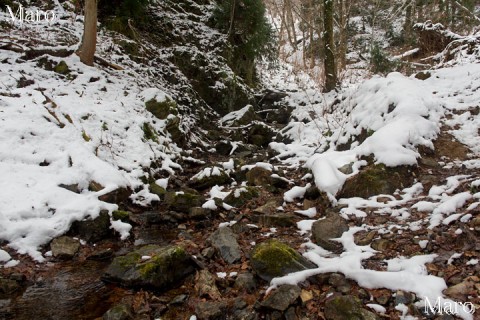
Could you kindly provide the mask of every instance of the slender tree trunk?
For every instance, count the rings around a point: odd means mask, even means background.
[[[412,5],[411,3],[407,5],[405,13],[405,22],[403,28],[404,38],[408,43],[412,36],[412,28],[413,24],[412,17]]]
[[[80,48],[78,49],[77,53],[83,63],[90,66],[93,66],[94,60],[94,56],[96,48],[97,24],[97,0],[86,0],[85,3],[84,31]]]
[[[332,90],[336,87],[337,83],[337,77],[335,57],[334,43],[333,24],[333,14],[334,0],[324,0],[324,33],[325,55],[324,63],[325,71],[325,84],[324,91],[328,92]]]
[[[338,0],[339,15],[340,37],[339,41],[338,56],[339,57],[338,62],[338,70],[341,71],[345,70],[346,66],[346,58],[348,43],[348,24],[350,9],[347,5],[346,0]]]

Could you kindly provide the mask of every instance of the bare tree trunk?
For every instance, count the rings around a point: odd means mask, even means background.
[[[337,83],[337,77],[335,57],[333,25],[333,10],[334,4],[333,0],[324,0],[324,18],[325,56],[324,64],[325,68],[325,84],[324,91],[328,92],[332,90],[336,87]]]
[[[94,56],[96,48],[97,24],[97,0],[86,0],[85,3],[84,31],[81,45],[77,52],[76,52],[82,62],[87,65],[93,66],[94,60]]]
[[[338,53],[338,70],[343,71],[346,67],[346,58],[348,42],[348,22],[350,14],[350,3],[347,8],[347,0],[338,0],[339,16],[339,23],[340,35]]]

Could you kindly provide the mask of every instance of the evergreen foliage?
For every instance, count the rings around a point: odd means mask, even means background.
[[[113,30],[124,34],[131,37],[133,36],[132,31],[128,25],[128,21],[131,20],[136,27],[145,27],[148,20],[147,13],[147,7],[152,0],[101,0],[98,2],[99,18],[100,20],[106,22],[107,27]]]
[[[255,59],[262,56],[271,61],[276,60],[276,43],[274,33],[265,16],[265,7],[262,0],[226,0],[222,1],[218,1],[213,16],[215,22],[215,26],[223,32],[228,33],[228,39],[233,48],[233,53],[229,62],[233,70],[243,78],[249,84],[255,84]]]
[[[376,74],[386,74],[390,72],[394,71],[398,68],[398,64],[396,62],[389,59],[386,52],[382,49],[378,43],[374,43],[371,49],[370,54],[370,63],[372,72]]]

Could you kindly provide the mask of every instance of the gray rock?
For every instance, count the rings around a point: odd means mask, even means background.
[[[224,319],[225,314],[224,313],[227,307],[226,302],[220,302],[207,301],[203,302],[198,302],[195,308],[195,312],[199,320],[207,320]]]
[[[134,319],[134,318],[131,312],[131,307],[125,304],[117,304],[110,309],[103,315],[102,319],[105,320],[127,320]]]
[[[88,242],[93,243],[98,242],[102,240],[113,236],[113,232],[110,226],[110,217],[107,211],[104,210],[100,212],[99,216],[94,219],[89,219],[81,221],[75,221],[72,225],[70,230],[73,234],[78,235],[78,237]]]
[[[0,299],[7,299],[17,292],[20,288],[20,287],[17,281],[9,279],[6,279],[0,278]]]
[[[288,227],[295,226],[295,223],[296,219],[295,215],[287,213],[277,213],[279,214],[261,215],[256,215],[252,217],[252,220],[258,223],[263,226],[268,227]]]
[[[314,222],[312,226],[312,238],[313,242],[327,250],[333,251],[337,252],[342,250],[342,246],[340,243],[329,240],[335,238],[339,238],[344,232],[348,230],[348,225],[344,219],[337,214],[333,213],[328,216],[324,219]]]
[[[180,192],[167,192],[165,195],[165,202],[168,208],[175,211],[182,212],[189,212],[190,207],[199,207],[203,204],[204,200],[200,194],[194,190],[184,190]]]
[[[69,259],[73,258],[78,251],[80,247],[79,241],[70,237],[63,236],[53,240],[50,246],[51,247],[52,255],[57,258],[62,259]]]
[[[281,311],[283,312],[299,298],[301,290],[298,286],[294,285],[282,285],[266,298],[261,304],[261,306],[270,309]]]
[[[208,239],[211,244],[219,253],[225,262],[232,264],[240,260],[241,258],[241,250],[234,233],[229,227],[223,227],[216,230]]]
[[[219,168],[217,169],[221,172],[220,173],[219,175],[215,175],[205,176],[201,178],[195,178],[189,181],[189,185],[193,188],[197,189],[198,190],[204,190],[208,188],[212,187],[216,185],[221,185],[225,184],[231,180],[228,174],[223,169]]]
[[[123,286],[130,287],[144,287],[162,290],[177,284],[180,281],[195,270],[194,263],[189,254],[180,246],[167,246],[147,245],[127,254],[123,256],[116,257],[107,269],[102,278],[105,281],[118,283]]]
[[[399,290],[396,291],[395,300],[395,305],[404,304],[404,305],[408,305],[414,301],[415,299],[415,295],[411,293]]]
[[[199,297],[208,297],[214,300],[218,300],[221,296],[219,291],[215,283],[215,278],[208,270],[204,269],[205,270],[200,270],[197,274],[195,278],[195,289]]]
[[[269,215],[274,214],[277,212],[277,208],[278,208],[280,204],[279,201],[275,200],[270,200],[265,204],[253,210],[254,213],[262,215]]]
[[[242,273],[237,276],[237,277],[235,281],[234,288],[241,289],[239,290],[244,290],[249,293],[253,293],[257,287],[255,279],[252,273]]]
[[[314,268],[317,266],[309,261],[292,248],[285,244],[275,239],[271,239],[255,246],[251,254],[250,262],[253,269],[259,277],[267,281],[269,281],[275,277],[283,276],[289,273],[295,272],[308,269]]]
[[[211,210],[206,208],[198,207],[191,207],[190,210],[189,217],[191,218],[200,220],[208,218],[211,214]]]
[[[271,171],[261,167],[255,167],[248,171],[246,175],[247,181],[250,185],[259,186],[267,186],[271,184],[271,176],[272,172]]]
[[[375,314],[367,310],[362,308],[362,305],[359,299],[353,296],[346,295],[348,296],[335,296],[329,299],[325,303],[325,308],[324,315],[327,320],[374,320],[378,319]]]
[[[242,206],[248,202],[250,200],[256,197],[258,197],[259,193],[257,189],[257,188],[248,186],[250,187],[245,187],[235,190],[228,195],[224,200],[224,202],[232,206],[237,207],[237,208]]]

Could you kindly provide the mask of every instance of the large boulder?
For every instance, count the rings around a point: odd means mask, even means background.
[[[375,195],[384,194],[393,194],[398,189],[402,189],[412,185],[416,176],[415,172],[415,168],[407,166],[391,167],[387,167],[382,164],[377,164],[366,167],[356,175],[348,179],[341,190],[337,195],[337,198],[344,198],[357,197],[368,198]]]
[[[289,273],[300,271],[313,268],[317,266],[305,258],[292,248],[285,244],[275,239],[270,239],[255,246],[251,254],[250,261],[253,269],[259,277],[267,281],[269,281],[276,277],[284,276]]]
[[[160,91],[158,91],[156,95],[145,102],[146,109],[150,112],[157,118],[163,120],[167,119],[170,114],[177,115],[178,113],[177,107],[177,103],[168,95]]]
[[[255,121],[261,119],[257,115],[252,105],[247,105],[241,109],[236,111],[231,112],[224,116],[220,121],[221,124],[225,126],[235,127],[248,125]]]
[[[141,287],[163,290],[176,285],[184,278],[195,270],[194,264],[190,254],[188,254],[182,246],[167,246],[147,245],[125,255],[121,256],[115,258],[105,272],[102,279],[108,282],[114,282],[126,287],[132,287],[136,288]]]
[[[349,229],[348,225],[344,219],[337,214],[331,213],[326,218],[317,221],[313,223],[312,228],[312,240],[315,244],[319,245],[325,249],[328,250],[337,252],[342,250],[342,245],[338,242],[333,241],[330,239],[341,237],[343,233]]]

